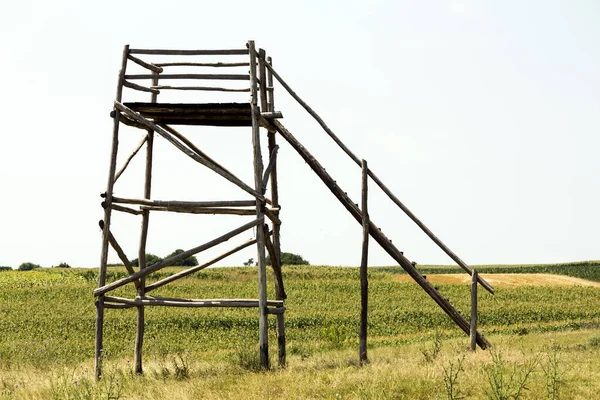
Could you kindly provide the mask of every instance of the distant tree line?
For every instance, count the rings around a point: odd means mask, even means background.
[[[169,258],[180,254],[185,251],[181,249],[178,249],[163,258],[156,255],[150,253],[146,253],[146,264],[147,266],[155,264]],[[171,265],[176,266],[183,266],[185,267],[196,266],[199,264],[197,258],[194,256],[190,256],[178,261]],[[140,259],[136,258],[131,260],[131,264],[136,267],[140,266],[139,265],[139,260]]]
[[[280,261],[281,265],[310,265],[309,261],[304,259],[301,255],[296,254],[287,252],[282,252]],[[271,257],[267,255],[266,260],[266,265],[272,265]]]

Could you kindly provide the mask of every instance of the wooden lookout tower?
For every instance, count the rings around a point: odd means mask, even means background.
[[[124,48],[113,111],[113,132],[107,188],[103,195],[102,244],[98,288],[93,291],[97,301],[95,368],[96,376],[101,376],[105,309],[137,308],[137,322],[135,349],[135,371],[141,374],[145,316],[144,311],[147,306],[201,307],[253,307],[258,309],[260,360],[262,366],[269,368],[268,343],[268,315],[273,314],[276,319],[279,364],[285,364],[284,289],[280,261],[280,208],[277,181],[277,151],[276,136],[281,136],[293,147],[340,202],[363,227],[363,258],[361,268],[361,286],[363,293],[363,312],[361,318],[361,360],[366,358],[366,273],[368,236],[372,237],[427,293],[471,339],[483,349],[490,345],[425,278],[369,218],[367,211],[367,182],[370,178],[439,246],[479,284],[493,293],[493,288],[440,241],[381,181],[367,166],[366,161],[358,159],[325,124],[321,118],[298,96],[272,67],[271,60],[261,48],[257,50],[253,41],[248,41],[246,48],[229,50],[159,50]],[[188,157],[234,184],[246,193],[245,199],[210,201],[157,200],[152,198],[153,143],[156,133]],[[282,114],[275,109],[274,96],[274,79],[315,118],[333,140],[363,169],[363,206],[355,204],[304,146],[281,123]],[[187,299],[152,296],[151,291],[212,265],[230,255],[256,244],[258,275],[257,299]],[[151,265],[146,260],[146,245],[151,211],[197,214],[220,214],[253,216],[253,220],[212,240]],[[254,179],[253,185],[246,183],[212,158],[180,132],[188,126],[245,127],[251,129]],[[256,236],[213,259],[173,274],[150,284],[145,283],[148,275],[188,257],[202,252],[254,228]],[[138,215],[141,219],[141,232],[138,250],[139,268],[134,268],[111,231],[111,215],[113,211]],[[144,146],[146,151],[146,158],[143,196],[136,198],[119,197],[117,181],[132,159]],[[196,101],[158,102],[161,91],[183,94],[182,99],[189,100],[189,93],[205,92],[232,95],[239,91],[249,93],[251,100],[244,102],[221,102],[203,103]],[[145,132],[140,143],[117,170],[117,158],[121,123]],[[118,254],[129,275],[107,283],[107,265],[109,246]],[[266,257],[268,251],[274,272],[275,299],[267,300]],[[109,292],[126,285],[132,289],[132,298],[112,296]],[[125,96],[148,93],[149,102],[126,101]],[[266,131],[268,148],[261,149],[261,135]],[[201,85],[189,82],[223,82],[218,84]],[[158,56],[169,60],[153,61]],[[263,163],[264,152],[267,156],[266,167]],[[144,73],[129,72],[133,68]],[[221,74],[213,71],[227,71]]]

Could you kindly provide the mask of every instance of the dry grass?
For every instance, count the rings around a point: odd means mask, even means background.
[[[489,398],[489,388],[485,367],[491,363],[491,352],[485,351],[469,352],[466,348],[465,340],[450,340],[443,343],[442,350],[434,362],[426,362],[421,351],[421,344],[371,350],[369,354],[371,362],[362,367],[357,364],[355,351],[326,352],[308,357],[290,356],[288,368],[269,371],[253,371],[221,359],[197,361],[189,360],[189,377],[178,377],[172,360],[155,360],[147,363],[144,377],[132,374],[130,364],[125,360],[109,361],[104,379],[98,384],[93,381],[90,363],[64,369],[60,365],[46,370],[28,369],[0,371],[0,398],[7,399],[89,398],[98,399],[118,398],[137,399],[280,399],[437,399],[448,398],[444,389],[444,367],[464,356],[463,369],[456,382],[459,394],[468,398]],[[560,387],[560,398],[589,399],[600,393],[600,347],[591,344],[590,338],[598,337],[598,331],[577,331],[538,335],[494,337],[495,351],[503,356],[507,377],[515,366],[537,357],[539,362],[528,382],[522,398],[536,399],[547,397],[546,378],[542,366],[550,352],[557,351],[562,380]]]
[[[571,286],[575,285],[600,287],[600,283],[579,278],[571,277],[563,275],[545,274],[515,274],[501,273],[493,274],[481,274],[482,277],[494,286],[498,286],[511,287],[528,285],[565,286]],[[464,274],[429,274],[426,279],[434,284],[468,284],[471,280],[471,276]],[[398,282],[412,282],[412,278],[407,275],[397,275],[396,278]]]

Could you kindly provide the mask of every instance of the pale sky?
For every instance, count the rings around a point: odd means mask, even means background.
[[[0,98],[3,121],[0,149],[0,264],[15,267],[27,260],[47,267],[62,262],[85,268],[99,265],[101,233],[96,222],[103,217],[99,195],[106,187],[112,126],[110,117],[123,45],[139,48],[205,49],[240,48],[251,38],[272,57],[276,70],[323,118],[329,126],[389,187],[431,229],[468,264],[539,263],[600,259],[600,197],[598,153],[600,146],[600,5],[597,1],[311,1],[284,2],[114,1],[93,2],[25,0],[3,4],[0,16],[2,94]],[[301,254],[313,264],[359,265],[361,249],[361,228],[286,142],[280,138],[279,166],[283,250]],[[161,200],[248,199],[243,192],[178,153],[162,139],[156,139],[154,198]],[[276,109],[284,114],[283,124],[316,156],[344,189],[359,203],[361,172],[282,89],[276,86]],[[148,251],[163,256],[177,249],[194,247],[249,221],[242,217],[151,215]],[[424,263],[453,263],[371,183],[370,215],[409,259]],[[253,184],[250,128],[180,130],[248,183]],[[131,259],[136,257],[140,217],[115,216],[112,231]],[[115,195],[143,197],[142,153],[115,187]],[[121,133],[120,161],[126,157],[142,136],[131,128]],[[394,265],[394,261],[371,240],[370,265]],[[249,232],[198,258],[201,263],[253,235]],[[239,265],[256,254],[255,247],[224,260],[220,265]],[[237,101],[248,101],[245,92]]]

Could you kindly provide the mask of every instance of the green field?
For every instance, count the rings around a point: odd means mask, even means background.
[[[396,267],[370,269],[369,355],[372,362],[362,367],[357,365],[358,325],[360,306],[358,269],[315,266],[285,266],[284,277],[288,296],[286,316],[288,367],[267,372],[257,370],[258,319],[256,310],[147,308],[144,353],[146,374],[142,377],[131,374],[135,324],[135,310],[107,310],[105,328],[106,377],[97,385],[92,376],[95,308],[92,293],[98,271],[82,269],[47,269],[24,272],[8,271],[0,273],[0,398],[253,398],[453,398],[446,390],[446,371],[464,357],[455,389],[470,398],[494,398],[490,382],[495,376],[509,378],[514,367],[529,361],[535,364],[520,398],[543,398],[551,392],[547,385],[552,357],[556,359],[558,398],[588,398],[589,393],[600,393],[600,288],[577,286],[547,286],[497,287],[494,297],[482,290],[479,296],[480,328],[495,346],[492,351],[467,352],[468,339],[415,283],[399,283],[395,277],[404,271]],[[152,293],[161,296],[196,298],[257,298],[255,267],[209,269]],[[600,261],[568,264],[524,266],[480,266],[479,272],[556,273],[600,281]],[[469,315],[469,285],[442,285],[438,289],[465,315]],[[454,268],[442,266],[417,266],[424,274],[455,272]],[[110,268],[111,280],[126,275],[124,268]],[[271,354],[276,354],[274,318],[271,322]],[[133,286],[119,289],[118,295],[133,297]],[[173,272],[171,268],[154,274],[149,282]],[[435,343],[441,344],[440,354],[434,354]]]

